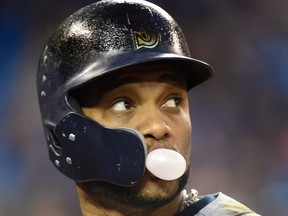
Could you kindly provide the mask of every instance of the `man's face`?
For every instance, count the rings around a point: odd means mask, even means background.
[[[85,190],[89,190],[96,195],[113,196],[109,199],[122,199],[124,203],[136,206],[152,203],[156,205],[157,201],[162,204],[169,201],[179,194],[186,183],[188,177],[190,160],[191,125],[189,111],[188,98],[185,81],[184,77],[178,72],[174,68],[161,66],[153,66],[149,66],[132,68],[118,72],[111,76],[103,77],[89,85],[81,94],[86,94],[80,99],[80,104],[85,115],[104,125],[111,127],[132,128],[138,130],[144,137],[146,141],[148,152],[158,148],[163,148],[172,149],[183,155],[188,165],[186,172],[180,179],[169,181],[162,180],[156,177],[146,170],[144,176],[139,185],[131,188],[124,188],[94,181],[89,183],[83,183]],[[138,202],[133,204],[133,201]]]

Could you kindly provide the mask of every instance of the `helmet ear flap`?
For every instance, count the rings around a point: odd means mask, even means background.
[[[76,111],[81,114],[83,114],[82,108],[81,107],[79,103],[75,97],[71,96],[68,97],[68,102],[71,107]]]
[[[57,158],[61,157],[62,153],[62,149],[61,145],[58,141],[54,134],[54,127],[52,125],[46,124],[44,126],[46,138],[47,140],[50,154],[50,158],[53,157],[53,158]],[[56,162],[55,165],[57,165]]]

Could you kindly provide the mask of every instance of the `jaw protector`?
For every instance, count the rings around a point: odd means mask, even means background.
[[[146,145],[142,135],[131,129],[114,129],[106,127],[85,116],[71,105],[69,97],[69,92],[107,74],[114,74],[117,80],[117,71],[126,67],[153,62],[159,62],[180,65],[183,73],[186,78],[188,90],[208,79],[213,73],[213,69],[207,64],[191,57],[183,33],[173,18],[162,9],[155,5],[146,1],[134,0],[102,0],[82,8],[67,18],[52,35],[44,48],[40,58],[37,76],[37,87],[40,109],[48,146],[50,159],[58,170],[73,180],[80,181],[99,180],[122,186],[133,186],[140,182],[145,170]]]
[[[136,130],[122,128],[116,129],[105,127],[94,121],[77,113],[70,113],[63,118],[56,126],[54,132],[55,140],[50,140],[49,147],[53,154],[50,154],[50,159],[55,162],[55,166],[67,176],[76,181],[100,180],[123,186],[133,186],[139,182],[144,172],[145,163],[145,159],[147,151],[145,141],[142,135]],[[61,148],[57,147],[56,141],[61,144]],[[50,134],[51,138],[54,135]]]

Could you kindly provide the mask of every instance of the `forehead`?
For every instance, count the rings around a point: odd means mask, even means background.
[[[113,88],[129,83],[138,82],[164,82],[184,87],[186,82],[186,81],[180,70],[174,66],[170,65],[160,64],[145,64],[141,65],[130,67],[123,69],[115,73],[111,73],[110,76],[111,77],[107,76],[106,84]]]
[[[101,76],[78,88],[73,90],[71,94],[81,100],[89,96],[94,95],[94,97],[99,97],[106,92],[122,86],[126,84],[135,83],[147,82],[166,83],[185,89],[187,89],[185,77],[182,74],[181,69],[171,64],[157,63],[150,63],[148,64],[143,64],[132,66],[119,70],[110,72]]]

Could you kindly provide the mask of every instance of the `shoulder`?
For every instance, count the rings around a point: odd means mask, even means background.
[[[260,215],[254,212],[246,206],[232,198],[220,192],[212,195],[216,198],[215,199],[199,211],[195,216],[206,216],[210,215],[217,216],[221,216],[225,215],[230,216],[242,215],[249,216],[260,216]]]

